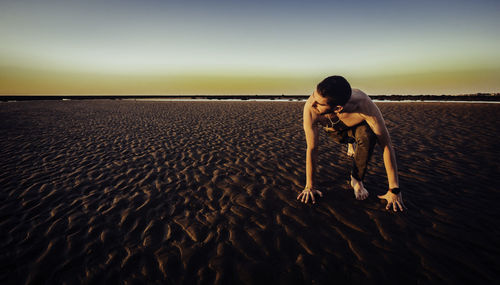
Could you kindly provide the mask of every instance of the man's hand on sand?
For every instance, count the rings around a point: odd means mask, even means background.
[[[311,199],[313,204],[315,204],[315,199],[314,194],[319,194],[321,198],[324,195],[319,191],[309,187],[307,187],[298,195],[297,200],[301,199],[301,202],[306,203],[309,201],[309,196]]]
[[[388,210],[392,207],[395,212],[399,209],[400,211],[404,211],[402,210],[407,208],[404,205],[401,193],[395,194],[389,191],[384,195],[378,195],[378,198],[387,200],[387,203],[386,210]]]

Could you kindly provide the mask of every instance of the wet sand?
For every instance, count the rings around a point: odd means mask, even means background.
[[[344,149],[321,133],[318,184],[324,195],[315,205],[299,203],[296,199],[305,182],[305,140],[302,128],[302,102],[147,102],[97,100],[93,101],[13,102],[0,104],[0,284],[160,283],[165,284],[364,284],[396,283],[409,284],[486,284],[499,281],[500,255],[500,188],[497,182],[500,172],[500,104],[425,103],[377,103],[385,117],[397,154],[401,184],[408,209],[404,214],[385,211],[385,202],[375,196],[386,192],[387,184],[380,148],[376,148],[365,182],[370,194],[366,201],[357,201],[347,184],[350,162]]]

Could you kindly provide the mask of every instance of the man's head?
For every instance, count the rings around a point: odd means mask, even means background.
[[[337,76],[331,76],[326,78],[317,85],[315,93],[321,97],[325,98],[328,105],[333,110],[341,111],[343,106],[348,102],[351,96],[352,91],[350,85],[344,77],[335,75]]]

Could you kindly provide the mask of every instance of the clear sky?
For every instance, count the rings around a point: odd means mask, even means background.
[[[500,91],[500,0],[433,0],[407,1],[385,0],[306,1],[180,0],[0,0],[0,94],[302,94],[309,94],[321,79],[329,75],[343,75],[356,87],[370,94],[456,94]]]

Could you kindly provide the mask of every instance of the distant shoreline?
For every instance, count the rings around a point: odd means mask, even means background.
[[[109,99],[113,100],[130,99],[146,99],[153,100],[155,99],[184,100],[257,100],[302,101],[307,99],[309,95],[36,95],[38,96],[30,95],[12,95],[8,96],[0,96],[0,101],[4,102],[13,101],[28,101],[51,100],[80,100]],[[483,93],[470,95],[370,95],[370,98],[377,101],[410,101],[414,102],[423,101],[432,101],[467,102],[471,101],[480,102],[500,102],[500,94],[484,94]]]

